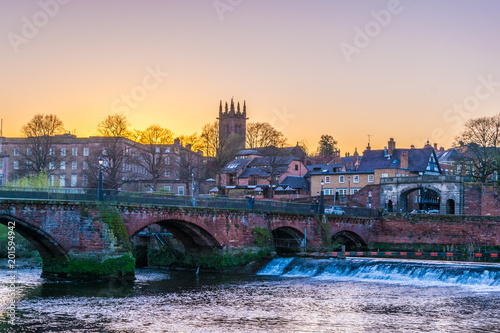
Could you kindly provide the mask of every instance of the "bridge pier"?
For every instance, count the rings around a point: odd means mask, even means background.
[[[2,203],[0,213],[0,223],[8,226],[32,243],[42,257],[42,277],[59,277],[73,279],[92,279],[111,278],[134,279],[135,261],[132,254],[126,229],[116,207],[92,204],[67,204],[39,202],[28,204],[11,203]]]

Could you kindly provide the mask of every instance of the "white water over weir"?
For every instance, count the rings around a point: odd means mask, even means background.
[[[427,286],[477,286],[500,291],[500,264],[484,264],[448,262],[396,260],[364,259],[353,258],[343,259],[323,259],[293,258],[276,258],[271,261],[256,274],[261,275],[276,275],[284,277],[306,277],[327,280],[376,281],[391,283],[407,284]]]

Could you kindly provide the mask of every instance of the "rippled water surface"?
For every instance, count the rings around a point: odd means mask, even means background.
[[[498,266],[467,265],[350,259],[341,261],[331,260],[318,260],[280,259],[272,262],[257,275],[236,275],[154,270],[136,270],[137,280],[132,283],[92,283],[54,282],[39,278],[40,270],[23,269],[18,271],[18,284],[19,300],[16,307],[15,325],[8,325],[5,311],[1,315],[0,332],[405,332],[500,332],[500,279]],[[9,298],[9,287],[6,282],[8,270],[0,270],[0,297],[2,304]]]

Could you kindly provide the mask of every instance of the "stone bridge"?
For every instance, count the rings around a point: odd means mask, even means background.
[[[326,216],[240,210],[227,210],[204,208],[161,206],[99,204],[95,202],[84,203],[66,202],[47,202],[32,200],[0,200],[0,223],[6,225],[13,221],[16,231],[31,242],[41,254],[43,262],[43,274],[74,277],[92,277],[99,276],[134,277],[134,259],[131,253],[129,239],[148,226],[157,224],[165,228],[189,250],[244,248],[255,246],[252,231],[255,227],[267,228],[276,240],[289,238],[299,247],[305,236],[308,248],[319,248],[327,246],[332,239],[339,241],[352,249],[366,247],[371,248],[380,243],[409,244],[417,242],[425,244],[467,244],[498,245],[500,241],[500,223],[491,218],[477,217],[482,220],[452,216],[452,220],[439,216],[409,217],[388,215],[381,219],[338,216]]]

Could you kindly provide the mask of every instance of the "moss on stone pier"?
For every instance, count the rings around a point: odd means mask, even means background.
[[[107,279],[105,278],[133,279],[135,268],[135,260],[130,254],[126,254],[120,257],[106,259],[102,261],[97,258],[90,258],[92,257],[75,259],[69,261],[65,258],[59,258],[44,259],[42,265],[42,276],[47,277],[62,277],[72,279]]]

